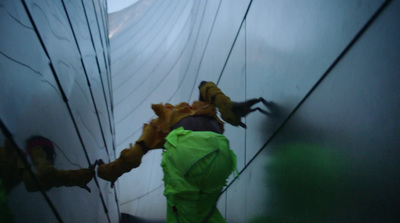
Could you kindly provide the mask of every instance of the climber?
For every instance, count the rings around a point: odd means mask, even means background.
[[[27,162],[25,157],[19,154],[25,154],[17,148],[10,140],[6,139],[3,146],[0,146],[0,176],[3,180],[7,193],[9,193],[11,189],[22,181],[29,192],[35,192],[42,189],[46,191],[54,187],[67,186],[67,187],[78,186],[90,192],[90,188],[87,185],[92,179],[94,175],[94,166],[87,168],[83,168],[76,170],[59,170],[54,167],[54,157],[55,155],[53,142],[46,138],[41,136],[33,136],[27,140],[27,149],[28,155],[32,160],[36,170],[33,174],[29,170],[27,166],[26,167]]]
[[[142,135],[133,146],[131,143],[129,148],[123,150],[115,161],[99,166],[97,172],[99,177],[113,183],[123,174],[140,165],[142,156],[152,149],[165,148],[161,165],[164,173],[165,195],[167,199],[167,222],[201,222],[205,220],[215,222],[221,222],[225,221],[217,209],[216,204],[227,178],[236,168],[236,156],[229,146],[228,139],[222,135],[224,131],[224,122],[217,117],[216,107],[220,111],[222,120],[232,125],[247,128],[240,118],[256,110],[268,115],[269,113],[259,108],[250,108],[259,101],[269,107],[273,103],[265,101],[263,98],[255,99],[240,103],[233,102],[212,82],[203,81],[199,86],[200,98],[191,105],[184,102],[174,106],[170,104],[153,104],[152,108],[158,117],[148,124],[144,124]]]

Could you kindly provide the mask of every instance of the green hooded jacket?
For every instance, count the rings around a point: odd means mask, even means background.
[[[181,127],[169,133],[166,139],[165,148],[161,165],[164,172],[164,179],[165,187],[164,194],[167,199],[167,222],[225,222],[216,205],[222,189],[226,184],[226,180],[229,176],[236,168],[236,156],[229,146],[228,139],[223,135],[209,131],[195,131],[185,130]]]

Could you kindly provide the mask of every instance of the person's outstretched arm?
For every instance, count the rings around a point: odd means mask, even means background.
[[[250,108],[255,104],[261,101],[264,105],[269,107],[272,103],[267,101],[261,97],[260,98],[252,99],[242,102],[234,102],[227,96],[212,82],[202,81],[199,87],[200,92],[200,96],[199,100],[210,103],[218,108],[221,114],[221,118],[226,122],[234,126],[240,126],[246,129],[246,125],[241,121],[241,117],[248,115],[248,114],[257,110],[263,113],[263,114],[270,115],[270,113],[260,108]]]

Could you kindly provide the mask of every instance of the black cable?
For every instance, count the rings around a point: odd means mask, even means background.
[[[147,30],[138,29],[135,33],[139,34],[141,32],[143,33],[147,31],[140,39],[133,44],[130,44],[125,51],[127,52],[122,53],[115,62],[121,61],[122,59],[122,64],[126,65],[120,68],[118,73],[114,73],[113,76],[115,78],[121,74],[125,74],[127,72],[123,72],[130,66],[130,62],[125,62],[125,58],[129,58],[130,60],[135,61],[136,57],[131,58],[125,55],[135,50],[137,56],[143,53],[147,47],[155,45],[150,44],[159,36],[155,35],[151,36],[151,40],[148,36],[148,33],[152,33],[151,31],[155,29],[157,25],[163,27],[167,25],[171,16],[161,21],[164,22],[160,25],[161,22],[157,22],[164,18],[166,13],[169,13],[170,8],[174,11],[169,14],[174,14],[173,12],[178,9],[172,2],[166,9],[161,12],[157,18],[153,17],[150,21],[155,21],[153,24],[149,22],[144,26]],[[119,80],[124,80],[116,86],[115,85],[115,89],[117,89],[130,79],[134,77],[137,72],[124,78],[120,77]],[[141,49],[141,51],[134,49],[138,46],[143,45],[141,41],[146,41],[149,43],[145,47]],[[140,70],[147,62],[144,62],[134,69],[136,71]],[[137,35],[133,35],[127,39],[132,40],[130,41],[137,39]],[[156,48],[162,47],[162,41]],[[164,3],[168,3],[168,1],[161,1]],[[161,8],[162,3],[157,6]],[[118,47],[114,50],[117,51]]]
[[[51,139],[51,141],[55,146],[55,148],[57,148],[68,162],[73,166],[75,166],[79,168],[82,168],[79,164],[74,162],[70,159],[69,158],[66,153],[62,150],[60,146],[53,141]],[[57,155],[57,153],[54,154]]]
[[[148,193],[143,194],[139,196],[129,200],[121,203],[121,205],[123,205],[134,201],[144,197],[156,191],[164,186],[164,184],[162,184],[152,190],[147,192]]]
[[[182,57],[189,42],[187,40],[180,53],[180,54],[177,59],[171,67],[170,70],[168,70],[162,79],[156,84],[154,88],[158,88],[159,86],[163,81],[171,72],[179,61],[180,61],[181,56]],[[118,124],[125,120],[125,119],[129,117],[129,115],[135,111],[146,101],[148,97],[150,97],[153,92],[154,94],[153,90],[151,93],[144,97],[143,98],[135,108],[129,111],[129,113],[123,117],[121,118],[123,119],[118,120],[116,124]],[[175,39],[174,43],[172,43],[170,48],[177,43],[179,38],[178,38],[176,39]],[[189,35],[188,39],[190,39],[192,34],[193,28],[195,27],[192,27],[192,29]],[[184,27],[181,31],[181,34],[184,30],[188,23],[186,23]],[[129,96],[125,97],[126,98],[130,97]],[[161,64],[160,62],[157,66],[160,64]],[[135,92],[136,90],[132,91]],[[190,20],[186,21],[189,22],[189,21]]]
[[[102,51],[104,63],[107,69],[108,63],[104,48],[105,50],[104,44],[105,40],[103,40],[103,33],[100,31],[105,30],[104,23],[104,19],[102,16],[102,19],[103,29],[100,28],[100,25],[96,8],[96,3],[95,5],[94,0],[92,0],[93,10],[94,8],[94,13],[96,20],[99,36],[101,45],[103,50]],[[103,14],[101,15],[103,16]]]
[[[250,1],[247,8],[237,32],[233,43],[231,47],[229,52],[222,69],[219,77],[216,83],[216,85],[218,85],[225,69],[228,62],[231,54],[235,45],[239,35],[242,27],[246,19],[251,6],[253,2],[253,0],[250,0]]]
[[[150,191],[146,193],[135,198],[129,200],[122,203],[120,204],[123,205],[129,203],[146,196],[156,191],[160,188],[164,186],[164,184],[161,184],[161,185]],[[202,22],[203,22],[206,9],[206,4],[203,11],[201,21],[199,27],[201,27]],[[131,136],[135,134],[141,130],[143,128],[140,128],[132,134],[125,138],[121,143],[125,141]],[[212,27],[211,29],[208,38],[206,46],[208,44],[208,39],[209,41],[211,33],[212,31]],[[217,12],[212,26],[214,26],[215,21],[217,16]],[[196,38],[195,43],[196,43],[199,36],[199,33]],[[203,56],[201,57],[204,57],[204,52],[206,48],[205,46],[205,48],[203,52]],[[188,68],[187,70],[186,68],[185,76],[186,76]],[[173,98],[171,97],[168,101],[169,101]],[[175,91],[174,95],[178,91]],[[219,10],[219,6],[217,11],[218,12]],[[191,57],[192,59],[193,54],[193,52]],[[219,2],[221,3],[222,0]],[[191,61],[190,59],[189,61]],[[219,5],[220,7],[220,4]],[[189,63],[190,65],[190,62]]]
[[[95,109],[97,119],[102,137],[103,141],[109,161],[110,161],[110,155],[108,149],[108,148],[100,118],[93,92],[91,86],[88,73],[82,56],[82,52],[79,46],[75,31],[72,25],[71,20],[64,2],[64,0],[61,0],[62,4],[68,20],[74,39],[78,50],[81,56],[80,61],[85,74],[92,101]],[[107,207],[102,193],[100,189],[100,186],[96,177],[94,177],[95,183],[99,190],[99,195],[102,202],[102,204],[108,220],[108,222],[111,222]],[[101,75],[101,73],[99,73],[100,78],[102,86],[102,88],[107,109],[108,117],[111,124],[110,113],[109,115],[107,100],[104,87],[103,84],[104,84]],[[82,7],[84,10],[86,16],[86,11],[85,6],[82,2]],[[79,138],[81,138],[80,133],[78,129],[76,129],[78,134]],[[98,27],[101,41],[102,41],[100,29],[100,27]],[[96,10],[93,0],[92,2],[95,10]],[[75,118],[71,117],[73,118],[74,124],[75,122]],[[97,19],[97,14],[95,14],[96,17],[96,21]],[[100,26],[100,25],[97,21],[97,25]],[[104,49],[104,46],[102,42],[102,46]],[[91,27],[90,26],[88,22],[88,27]],[[89,160],[89,165],[91,165],[90,162]],[[104,51],[103,49],[103,53],[104,55]],[[110,126],[110,130],[112,129]],[[90,130],[89,132],[92,134]],[[84,147],[83,143],[82,141],[82,144]],[[86,150],[84,146],[85,152]],[[72,116],[72,112],[71,115]]]
[[[121,220],[121,212],[119,202],[117,195],[116,187],[113,188],[114,192],[114,195],[115,201],[117,205],[115,206],[117,206],[117,210],[119,219],[119,223]]]
[[[53,72],[54,68],[51,62],[50,56],[47,49],[44,44],[43,40],[40,35],[37,27],[35,23],[34,22],[33,18],[25,1],[26,0],[21,0],[21,4],[22,3],[24,8],[31,23],[35,32],[42,47],[46,55],[50,62],[49,65]],[[61,85],[59,82],[58,78],[57,77],[56,81],[60,91],[61,95],[61,96],[66,103],[68,100],[64,91],[61,87]]]
[[[245,77],[244,75],[245,81],[244,85],[245,87],[245,100],[247,100],[247,20],[245,20],[245,25],[244,29],[245,33],[245,69],[244,67]],[[247,129],[246,127],[244,134],[245,134],[244,139],[244,165],[246,165],[247,151],[246,144],[247,146]],[[244,118],[244,122],[247,126],[247,116],[245,116]]]
[[[111,124],[112,122],[111,114],[109,112],[107,101],[107,97],[105,91],[102,79],[102,73],[100,64],[98,56],[92,31],[89,21],[85,5],[83,0],[81,0],[87,24],[89,30],[89,34],[92,44],[92,46],[94,50],[96,63],[99,76],[101,81],[101,85],[103,94],[103,96],[105,99],[105,101],[107,108],[108,119]],[[110,130],[112,133],[112,128],[110,125]]]
[[[26,25],[17,18],[6,9],[5,6],[0,3],[0,8],[3,8],[9,16],[23,27],[29,29],[33,30],[33,28],[27,25]]]
[[[110,157],[105,136],[100,118],[99,113],[96,102],[90,82],[89,77],[87,70],[86,65],[83,60],[82,51],[79,45],[76,35],[75,31],[72,24],[71,19],[67,10],[64,0],[61,1],[64,10],[73,35],[76,46],[80,55],[80,59],[81,65],[85,74],[86,79],[88,87],[91,97],[92,101],[95,111],[100,130],[107,155]],[[93,134],[89,129],[89,131],[93,136]],[[84,5],[81,6],[84,7]]]
[[[125,85],[129,84],[129,81],[135,77],[135,74],[139,73],[139,71],[145,66],[143,65],[153,61],[150,59],[146,62],[142,63],[142,65],[135,69],[137,71],[132,75],[128,76],[128,78],[127,78],[117,86],[116,85],[115,89],[118,90]],[[145,76],[140,82],[137,86],[140,86],[149,79],[162,62],[164,60],[160,60],[157,64],[154,64],[153,68],[150,73],[150,74]],[[133,89],[124,95],[126,96],[119,98],[119,99],[116,103],[116,107],[124,101],[130,98],[130,96],[136,92],[137,88],[138,87],[130,87]],[[177,37],[174,42],[169,48],[169,49],[164,51],[166,52],[163,56],[163,58],[167,55],[169,51],[172,47],[172,45],[175,45],[179,39],[179,37]],[[164,40],[160,42],[158,46],[155,48],[162,48],[162,47],[167,40],[167,38],[164,39]],[[167,21],[166,19],[165,25],[169,23],[172,17],[171,15]],[[187,4],[189,4],[188,2],[182,7],[181,11],[185,9]],[[185,29],[182,29],[179,34],[178,36],[182,36],[182,34]],[[165,37],[169,37],[168,36],[172,30],[172,28],[169,33],[165,35]],[[153,41],[159,36],[155,35],[154,35]],[[148,58],[151,58],[157,52],[156,50],[151,57]],[[178,21],[180,17],[178,16],[175,21]],[[177,10],[181,8],[175,7],[175,10]],[[174,11],[172,14],[178,14],[178,13]],[[139,55],[143,52],[138,52],[137,55]],[[146,49],[149,45],[150,47],[150,44],[146,46]],[[179,15],[181,14],[180,12]],[[186,26],[187,22],[185,25]],[[117,123],[118,124],[119,120]]]
[[[188,100],[190,100],[191,97],[195,88],[195,84],[196,84],[200,69],[208,46],[210,38],[214,28],[218,13],[219,13],[220,8],[222,1],[223,0],[220,0],[219,4],[216,11],[212,25],[206,41],[206,44],[202,53],[202,55],[199,64],[197,68],[196,76],[193,83],[192,88],[192,90],[189,96]]]
[[[63,221],[55,206],[50,199],[47,194],[44,190],[40,182],[36,177],[29,164],[25,157],[25,155],[16,143],[11,133],[3,122],[0,117],[0,127],[4,135],[9,141],[15,149],[18,155],[23,162],[25,166],[35,183],[39,188],[41,193],[53,212],[53,213],[58,221],[62,223]]]
[[[72,110],[68,102],[68,99],[63,89],[60,81],[55,70],[50,56],[42,38],[39,33],[38,29],[33,18],[25,1],[26,0],[22,0],[23,5],[25,9],[39,40],[43,49],[45,52],[50,62],[49,65],[55,79],[57,83],[59,90],[61,91],[62,97],[64,101],[72,121],[80,143],[83,149],[85,156],[86,160],[90,166],[91,164],[88,153],[84,144],[83,141],[82,135],[80,133],[78,126],[74,117],[73,114]],[[105,209],[105,213],[107,213],[109,212],[108,211],[106,207],[105,202],[100,190],[99,191],[99,195]],[[95,182],[98,188],[100,188],[98,181],[96,177],[94,177]],[[109,217],[108,214],[107,215],[109,223],[111,221]]]
[[[13,62],[18,64],[29,69],[30,70],[35,73],[42,77],[43,77],[43,74],[33,68],[27,64],[26,64],[15,59],[11,57],[5,53],[0,50],[0,54],[7,58],[8,60],[13,61]]]
[[[189,68],[193,58],[195,50],[200,34],[200,30],[202,26],[204,19],[205,14],[208,2],[209,1],[204,1],[206,2],[204,8],[200,22],[197,35],[194,42],[194,46],[187,66],[185,70],[184,74],[176,89],[169,99],[168,98],[167,102],[170,102],[175,95],[178,91],[182,85],[187,76]],[[208,41],[207,39],[206,46],[208,45]],[[204,55],[205,48],[203,51],[203,57]],[[193,88],[194,86],[194,85],[196,81],[195,82],[194,80]],[[195,80],[197,79],[197,77],[196,76]],[[190,100],[190,95],[189,98]],[[211,31],[210,32],[211,34]],[[200,63],[201,65],[201,62]]]
[[[364,25],[360,30],[352,39],[350,42],[343,50],[328,68],[319,79],[308,92],[287,117],[282,123],[274,132],[272,135],[263,145],[258,151],[249,161],[239,173],[240,176],[261,152],[278,134],[304,103],[316,89],[328,75],[331,71],[349,51],[360,38],[367,30],[388,5],[393,1],[391,0],[386,0],[377,10]],[[238,177],[237,175],[224,189],[221,193],[225,192],[233,183]]]
[[[107,73],[108,69],[108,65],[106,57],[105,50],[106,49],[104,45],[103,36],[100,28],[100,24],[99,22],[95,4],[94,1],[95,0],[92,0],[93,10],[94,8],[94,13],[96,20],[99,36],[102,49],[103,49],[102,52],[104,63],[105,68],[106,66],[106,77],[108,81],[108,88],[110,92],[112,88],[111,87],[109,84],[110,75]],[[111,93],[110,96],[110,101],[109,103],[108,101],[107,92],[106,94],[105,86],[103,78],[100,71],[100,79],[104,97],[107,109],[106,108],[109,120],[111,124],[111,117],[109,109],[109,108],[111,108],[110,102],[111,103]],[[84,4],[83,7],[84,8],[85,8]],[[104,29],[104,25],[103,23],[103,27]],[[112,130],[110,126],[111,132]]]
[[[130,40],[135,39],[138,34],[141,33],[144,28],[150,29],[150,30],[154,27],[149,27],[149,20],[157,18],[154,16],[159,15],[161,18],[164,12],[165,14],[167,10],[161,10],[163,12],[158,12],[162,9],[161,5],[166,4],[170,3],[167,1],[155,1],[160,4],[155,5],[158,7],[152,6],[136,21],[134,26],[131,28],[135,30],[135,32],[132,32],[124,33],[124,39],[128,39]],[[113,51],[117,51],[122,47],[126,47],[126,45],[124,41],[118,41],[113,43]],[[115,77],[121,74],[122,73],[115,73],[114,72],[113,77]],[[116,38],[118,39],[121,36],[117,35],[116,37],[112,36],[111,39]],[[118,58],[120,58],[124,56],[124,54],[120,57]],[[115,33],[119,33],[119,30],[118,32]],[[150,3],[153,4],[155,3]],[[156,21],[158,20],[153,20]]]

